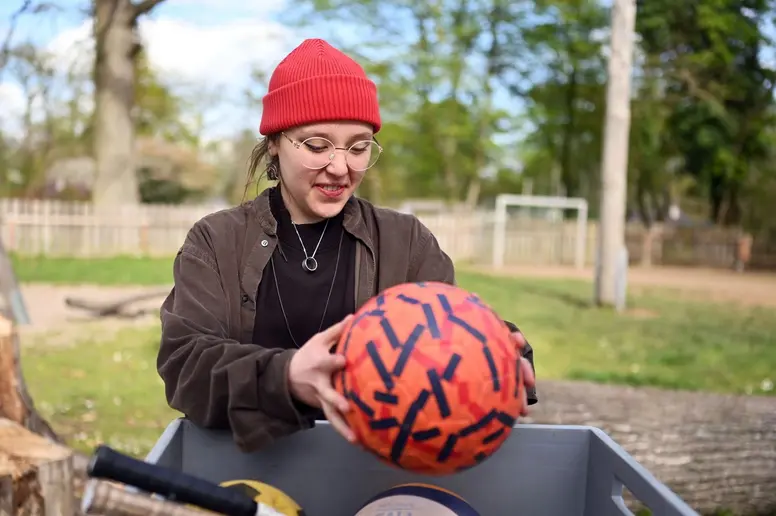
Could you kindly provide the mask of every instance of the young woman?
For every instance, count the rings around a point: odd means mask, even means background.
[[[277,66],[264,99],[260,132],[265,136],[251,154],[250,180],[263,165],[268,178],[279,183],[240,206],[208,215],[193,225],[174,262],[174,287],[161,308],[162,335],[157,365],[171,406],[202,427],[230,429],[238,446],[248,452],[276,438],[313,425],[314,420],[325,417],[342,436],[351,441],[355,438],[342,417],[349,404],[332,387],[331,375],[344,366],[344,357],[329,352],[351,314],[375,294],[398,283],[422,281],[455,282],[453,264],[430,231],[413,216],[377,207],[353,195],[365,175],[383,151],[374,136],[381,126],[376,87],[356,62],[320,39],[304,41]],[[509,324],[523,353],[522,370],[528,389],[527,404],[538,401],[533,386],[533,352],[514,325]]]

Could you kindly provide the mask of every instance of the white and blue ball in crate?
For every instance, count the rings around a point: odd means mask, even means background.
[[[398,485],[380,493],[365,503],[354,516],[379,516],[398,515],[427,516],[481,516],[478,512],[461,497],[450,491],[428,484],[413,483],[409,484]]]

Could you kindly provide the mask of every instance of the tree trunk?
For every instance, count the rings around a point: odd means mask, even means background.
[[[20,360],[20,341],[12,322],[0,315],[0,418],[4,418],[16,423],[35,433],[45,437],[58,443],[62,442],[45,420],[37,411],[24,381]]]
[[[700,513],[709,513],[725,507],[738,515],[773,514],[776,509],[776,398],[752,396],[727,396],[704,393],[670,391],[648,388],[636,388],[580,382],[540,381],[537,389],[542,399],[524,422],[551,424],[590,425],[601,428],[654,475]]]
[[[134,103],[134,83],[135,79],[134,60],[137,49],[135,29],[136,8],[130,0],[94,0],[94,27],[95,49],[94,75],[95,93],[94,134],[94,155],[96,166],[96,175],[93,186],[93,202],[99,206],[121,204],[134,204],[140,201],[134,159],[134,124],[132,114]]]

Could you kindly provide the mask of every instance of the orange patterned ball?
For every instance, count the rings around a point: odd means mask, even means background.
[[[350,401],[352,407],[345,417],[362,446],[384,461],[411,471],[428,474],[448,474],[473,467],[494,453],[509,435],[521,411],[523,385],[520,377],[519,352],[510,337],[510,330],[494,311],[477,296],[463,289],[442,283],[428,282],[397,285],[374,297],[360,308],[338,342],[336,351],[347,358],[346,368],[334,376],[334,387]]]

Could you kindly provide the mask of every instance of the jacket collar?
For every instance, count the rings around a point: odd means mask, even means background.
[[[344,209],[343,226],[345,230],[353,236],[364,242],[373,251],[373,241],[368,230],[359,201],[354,194],[346,203]],[[270,205],[270,192],[279,186],[273,186],[265,189],[254,199],[253,206],[256,217],[264,232],[269,235],[276,236],[277,232],[277,221],[272,213]]]

